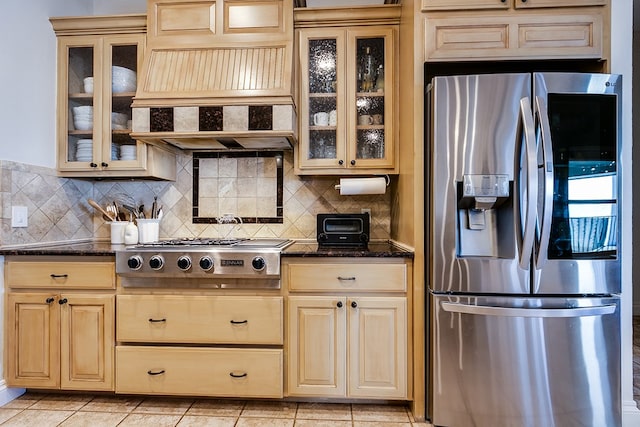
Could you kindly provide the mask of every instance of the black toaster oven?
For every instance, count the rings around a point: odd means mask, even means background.
[[[338,246],[359,247],[366,247],[369,241],[370,225],[370,217],[368,213],[348,213],[344,214],[328,213],[326,214],[317,214],[317,241],[319,246],[324,247]]]

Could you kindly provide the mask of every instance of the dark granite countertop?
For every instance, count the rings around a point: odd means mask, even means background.
[[[296,242],[284,249],[282,255],[288,257],[398,257],[413,258],[414,255],[412,251],[402,248],[390,242],[370,242],[367,248],[355,248],[343,247],[319,248],[316,243],[306,242]],[[125,247],[124,245],[113,245],[107,241],[96,241],[92,242],[57,243],[49,245],[30,246],[0,247],[0,255],[6,256],[15,255],[33,255],[47,256],[58,255],[81,256],[114,256],[116,251]]]
[[[124,248],[124,245],[113,245],[107,241],[95,241],[91,242],[57,243],[49,245],[8,247],[4,248],[0,247],[0,255],[6,256],[13,255],[35,255],[46,256],[57,255],[80,256],[114,256],[117,249]]]
[[[282,257],[400,257],[413,259],[414,255],[413,251],[408,250],[401,247],[390,242],[370,242],[366,248],[348,247],[320,247],[315,243],[300,243],[296,242],[283,250]]]

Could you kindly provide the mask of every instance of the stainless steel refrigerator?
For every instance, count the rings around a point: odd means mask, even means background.
[[[620,271],[619,222],[621,77],[616,75],[565,73],[527,73],[435,77],[427,86],[426,107],[429,174],[425,188],[429,214],[427,232],[429,339],[428,415],[435,426],[523,426],[621,426],[620,355]]]

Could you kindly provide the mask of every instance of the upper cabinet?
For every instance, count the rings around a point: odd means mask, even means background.
[[[397,22],[399,10],[395,5],[374,8],[346,8],[329,11],[324,9],[296,9],[296,31],[298,39],[300,64],[299,141],[295,158],[296,172],[300,174],[341,174],[397,173],[397,127],[396,79],[398,32]]]
[[[124,15],[109,17],[53,18],[51,22],[58,37],[57,108],[57,165],[61,176],[94,178],[113,177],[146,177],[171,180],[175,179],[175,154],[168,150],[136,141],[130,137],[132,119],[131,104],[136,91],[137,79],[145,44],[146,19],[145,15]]]
[[[473,61],[497,59],[514,60],[539,59],[602,59],[608,57],[608,50],[604,45],[609,26],[608,0],[427,0],[422,0],[425,37],[425,60],[433,62],[442,61]]]

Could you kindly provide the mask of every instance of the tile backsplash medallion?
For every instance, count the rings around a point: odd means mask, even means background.
[[[93,238],[107,240],[110,232],[108,224],[86,201],[90,197],[105,207],[108,202],[133,198],[138,205],[143,204],[149,211],[155,194],[164,212],[160,229],[160,238],[193,237],[216,237],[220,235],[217,224],[196,224],[192,223],[193,181],[192,152],[184,151],[177,155],[177,176],[175,182],[144,180],[110,180],[98,181],[57,177],[56,169],[0,160],[0,192],[1,214],[0,245],[5,246],[54,242],[79,241]],[[293,169],[293,151],[285,151],[284,156],[283,210],[283,223],[255,224],[244,224],[237,229],[236,237],[285,237],[295,239],[316,239],[316,214],[327,212],[347,213],[354,212],[359,213],[362,208],[371,208],[371,239],[390,239],[391,204],[389,190],[383,195],[341,196],[334,187],[340,180],[336,177],[323,177],[295,176]],[[26,206],[28,210],[28,227],[11,228],[12,206]]]

